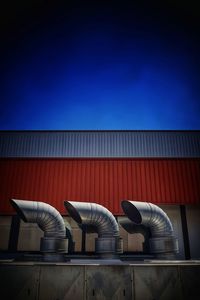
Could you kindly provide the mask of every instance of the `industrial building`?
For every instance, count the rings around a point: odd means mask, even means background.
[[[3,254],[8,253],[36,252],[40,250],[40,239],[43,235],[43,231],[35,224],[25,222],[19,218],[9,199],[17,199],[43,202],[51,205],[61,214],[65,224],[70,224],[74,243],[74,253],[81,255],[90,255],[95,258],[95,243],[96,233],[88,233],[81,229],[65,208],[69,208],[68,201],[72,203],[94,203],[99,204],[110,211],[119,225],[119,235],[123,242],[123,258],[135,260],[145,258],[144,246],[145,238],[144,232],[139,230],[131,233],[122,226],[124,218],[123,200],[152,203],[157,206],[167,214],[173,226],[174,234],[177,239],[179,249],[175,259],[188,261],[200,260],[200,131],[100,131],[0,131],[0,249]],[[140,289],[135,291],[135,299],[151,299],[146,297],[142,298],[138,296],[143,289],[140,279],[148,275],[153,284],[159,274],[146,269],[148,264],[143,264],[141,268],[133,266],[134,270],[117,266],[117,275],[114,291],[124,275],[133,281],[131,272],[135,273],[134,284],[139,281]],[[176,299],[182,299],[182,294],[189,295],[190,286],[187,280],[187,272],[192,276],[191,270],[172,267],[167,274],[167,278],[183,278],[177,284]],[[77,292],[77,299],[81,299],[86,290],[94,300],[98,282],[93,281],[93,285],[82,285],[76,281],[84,291],[70,291],[68,296]],[[85,275],[91,282],[96,270],[94,266],[88,271],[80,268],[78,276],[75,269],[70,271],[83,282]],[[123,281],[122,292],[124,299],[132,299],[133,290],[127,282]],[[52,271],[36,265],[34,273],[42,280]],[[115,272],[113,268],[110,273],[104,269],[102,274],[106,275],[110,281]],[[192,278],[197,287],[196,276],[200,269],[198,269]],[[173,290],[173,286],[168,286],[170,295]],[[103,297],[95,299],[122,299]],[[37,299],[42,299],[42,294],[38,296],[34,294]],[[61,272],[66,273],[65,269],[61,268]],[[108,289],[104,285],[105,293]],[[25,276],[22,269],[22,277]],[[161,273],[165,271],[166,265]]]
[[[0,221],[0,249],[5,250],[16,246],[16,238],[13,242],[12,232],[17,225],[17,221],[12,219],[15,214],[8,199],[18,199],[42,201],[50,204],[55,207],[72,226],[76,251],[94,251],[94,234],[86,235],[85,246],[82,242],[82,232],[67,214],[63,202],[65,200],[99,203],[109,209],[119,221],[123,213],[121,206],[121,200],[131,200],[151,202],[158,205],[167,213],[171,220],[179,242],[179,259],[195,259],[200,258],[200,243],[198,238],[200,233],[200,131],[195,131],[0,131],[0,210],[1,214]],[[27,224],[21,221],[17,250],[39,250],[39,238],[42,233],[36,224]],[[143,238],[141,234],[137,233],[133,235],[128,234],[124,229],[120,227],[120,234],[123,239],[125,252],[134,252],[141,251]]]

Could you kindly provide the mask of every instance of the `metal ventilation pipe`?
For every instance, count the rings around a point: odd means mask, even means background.
[[[43,202],[20,200],[11,199],[10,202],[13,207],[24,222],[33,223],[37,223],[40,229],[44,231],[44,237],[41,238],[40,245],[40,251],[44,253],[68,253],[68,240],[66,237],[66,230],[64,221],[59,212],[55,208],[48,204]]]
[[[123,252],[122,240],[119,235],[119,228],[118,224],[116,220],[110,211],[101,205],[94,203],[81,202],[69,201],[64,201],[64,204],[69,214],[78,224],[81,229],[87,232],[97,232],[99,237],[95,239],[95,249],[96,253],[103,255],[112,255]]]
[[[123,216],[123,217],[118,218],[118,222],[124,230],[131,234],[139,233],[143,235],[144,239],[143,246],[143,252],[148,253],[149,253],[149,239],[151,234],[149,228],[143,225],[135,225],[127,216]]]
[[[124,212],[132,222],[136,225],[144,225],[149,227],[151,234],[151,238],[149,239],[150,253],[154,254],[160,258],[174,258],[174,254],[178,252],[178,242],[176,237],[174,237],[174,233],[172,225],[170,220],[166,213],[160,208],[158,206],[151,203],[143,202],[123,200],[121,204],[122,208]]]
[[[65,227],[66,231],[66,237],[68,240],[68,253],[70,254],[74,253],[75,247],[75,243],[73,239],[72,230],[72,229],[69,223],[67,221],[65,224],[66,229]]]

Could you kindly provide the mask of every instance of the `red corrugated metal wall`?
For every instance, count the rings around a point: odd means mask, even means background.
[[[0,213],[7,214],[13,212],[9,202],[9,198],[37,200],[47,202],[56,207],[61,213],[66,214],[63,204],[63,200],[67,200],[88,201],[100,203],[109,209],[115,214],[121,214],[120,201],[123,199],[129,199],[143,201],[147,201],[159,204],[195,204],[200,203],[200,159],[0,159]]]

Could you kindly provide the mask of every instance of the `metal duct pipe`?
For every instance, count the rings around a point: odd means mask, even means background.
[[[95,249],[96,253],[103,254],[111,254],[122,253],[122,240],[119,235],[119,228],[118,224],[116,220],[110,211],[101,205],[94,203],[81,202],[69,201],[64,201],[64,204],[69,214],[78,224],[81,229],[87,232],[98,232],[98,237],[95,241]]]
[[[40,247],[40,251],[46,253],[68,253],[68,239],[66,239],[66,230],[64,221],[59,212],[55,208],[48,204],[43,202],[11,199],[10,202],[13,207],[24,222],[33,223],[37,223],[40,229],[44,231],[44,237],[41,238]]]
[[[177,238],[174,237],[174,233],[172,225],[170,220],[166,213],[160,208],[156,205],[151,203],[144,202],[132,201],[125,200],[120,203],[124,212],[132,222],[136,225],[144,225],[149,227],[151,234],[151,238],[149,239],[150,253],[154,254],[158,257],[170,258],[174,257],[174,254],[178,252],[178,243]]]
[[[66,237],[68,240],[68,253],[70,254],[74,253],[75,247],[75,243],[73,239],[72,230],[72,229],[69,223],[67,222],[65,223],[66,229]]]
[[[135,225],[127,216],[123,216],[123,217],[118,218],[118,222],[124,230],[125,229],[128,233],[133,234],[138,233],[142,234],[144,238],[143,247],[143,252],[148,253],[149,251],[149,239],[151,235],[150,230],[147,226],[141,225]]]
[[[131,234],[135,233],[139,233],[143,234],[145,231],[147,235],[151,234],[149,232],[149,228],[143,225],[135,225],[128,217],[124,216],[119,218],[118,217],[118,222],[122,227],[123,228],[129,233]]]

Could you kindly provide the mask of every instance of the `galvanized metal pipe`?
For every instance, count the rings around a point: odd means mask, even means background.
[[[118,218],[118,222],[124,230],[131,234],[139,233],[143,235],[144,239],[143,245],[143,252],[148,253],[149,253],[149,239],[151,235],[150,230],[147,226],[141,225],[135,225],[127,216],[123,216],[123,217]]]
[[[149,227],[151,234],[151,238],[149,239],[150,247],[150,252],[155,254],[160,257],[163,255],[169,256],[174,254],[178,252],[178,242],[176,237],[174,237],[174,233],[171,221],[165,212],[161,208],[154,204],[145,202],[133,201],[125,200],[120,203],[124,212],[131,221],[136,225],[144,225]]]
[[[95,241],[95,251],[98,253],[122,253],[122,240],[119,235],[119,228],[118,224],[116,220],[110,211],[101,205],[94,203],[82,202],[68,201],[64,201],[64,204],[69,214],[78,224],[81,229],[87,232],[98,232],[98,237]]]
[[[10,199],[11,205],[12,205],[20,217],[24,222],[32,223],[36,223],[43,232],[44,230],[44,237],[41,238],[40,249],[43,252],[51,252],[68,253],[68,239],[66,239],[66,229],[64,221],[59,212],[52,206],[46,203],[42,202],[22,200]]]

